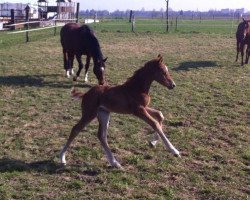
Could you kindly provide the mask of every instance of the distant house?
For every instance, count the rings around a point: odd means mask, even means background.
[[[239,9],[236,9],[235,12],[237,14],[243,14],[245,11],[245,9],[243,8]]]
[[[231,10],[228,8],[226,9],[221,9],[221,14],[226,14],[224,15],[230,14]]]
[[[1,3],[0,6],[0,16],[3,20],[3,18],[7,18],[11,17],[11,9],[13,9],[15,10],[14,14],[16,19],[20,18],[24,18],[25,14],[25,8],[27,5],[28,4],[18,3]],[[37,16],[37,8],[30,6],[30,17],[32,18],[36,18]]]

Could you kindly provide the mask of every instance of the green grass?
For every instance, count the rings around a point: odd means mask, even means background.
[[[177,87],[170,91],[154,82],[151,89],[151,106],[162,111],[165,117],[164,130],[172,142],[182,153],[182,158],[175,158],[166,150],[161,142],[153,149],[149,147],[148,142],[154,132],[143,122],[131,116],[112,114],[109,131],[109,143],[113,152],[124,168],[124,171],[110,168],[96,136],[98,125],[95,119],[75,140],[67,154],[68,166],[61,169],[58,155],[67,138],[72,127],[80,117],[80,102],[71,100],[69,93],[71,87],[75,86],[82,91],[86,91],[97,82],[91,68],[89,85],[84,83],[82,78],[78,83],[64,77],[61,48],[58,35],[53,37],[53,31],[40,33],[42,38],[45,33],[46,38],[31,39],[30,44],[16,38],[22,36],[0,34],[0,38],[3,42],[0,48],[0,149],[0,199],[249,199],[249,145],[250,75],[249,65],[241,67],[239,63],[235,63],[235,39],[228,34],[203,32],[173,32],[169,33],[141,31],[135,34],[128,31],[119,31],[115,29],[102,28],[102,24],[94,26],[101,44],[104,56],[108,56],[107,67],[107,81],[112,85],[123,83],[132,73],[146,62],[161,53],[169,67]],[[9,38],[6,44],[4,37]]]

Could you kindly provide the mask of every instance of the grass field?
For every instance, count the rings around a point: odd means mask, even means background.
[[[77,83],[64,77],[61,48],[58,35],[53,37],[53,31],[43,32],[42,36],[32,37],[29,43],[22,42],[23,35],[8,35],[0,33],[0,113],[0,199],[165,199],[240,199],[249,199],[250,191],[250,138],[249,134],[250,102],[250,65],[241,66],[235,62],[235,39],[220,31],[211,33],[200,31],[173,32],[166,34],[160,32],[142,31],[135,34],[128,31],[104,28],[100,25],[94,26],[101,44],[104,55],[108,57],[107,66],[107,79],[110,85],[116,85],[122,83],[147,61],[162,53],[178,87],[170,91],[154,82],[151,89],[151,106],[162,111],[165,117],[164,130],[172,142],[182,152],[182,158],[176,158],[166,151],[162,143],[153,149],[147,144],[154,132],[145,123],[131,116],[112,114],[110,124],[108,139],[113,152],[124,168],[124,171],[110,168],[96,136],[98,125],[96,119],[77,137],[67,154],[68,166],[61,169],[58,155],[67,138],[72,127],[80,117],[80,102],[71,100],[69,93],[72,85],[84,92],[97,83],[91,68],[89,84],[84,83],[82,78]],[[44,35],[48,37],[41,40]]]

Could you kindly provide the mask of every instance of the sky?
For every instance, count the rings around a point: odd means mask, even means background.
[[[80,10],[92,9],[99,10],[107,10],[111,11],[118,10],[140,10],[143,8],[146,10],[160,10],[161,8],[165,9],[166,5],[166,0],[72,0],[76,2],[80,2]],[[215,10],[219,10],[225,8],[235,9],[238,8],[244,8],[250,12],[250,0],[169,0],[169,7],[176,11],[183,10],[183,11],[190,10],[207,11],[212,9]],[[0,0],[0,3],[10,2],[11,3],[36,3],[38,0]],[[53,3],[57,0],[48,0],[49,3]]]

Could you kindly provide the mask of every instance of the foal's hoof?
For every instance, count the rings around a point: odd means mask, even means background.
[[[156,145],[157,141],[150,141],[148,142],[150,147],[152,148],[156,148]]]
[[[179,154],[174,154],[175,157],[180,158],[181,158],[181,155]]]
[[[123,170],[123,168],[119,162],[117,161],[115,161],[111,163],[111,166],[115,168]]]
[[[77,77],[75,75],[73,78],[73,81],[77,81]]]
[[[176,157],[181,157],[180,153],[177,149],[173,148],[175,149],[171,149],[172,154]]]

